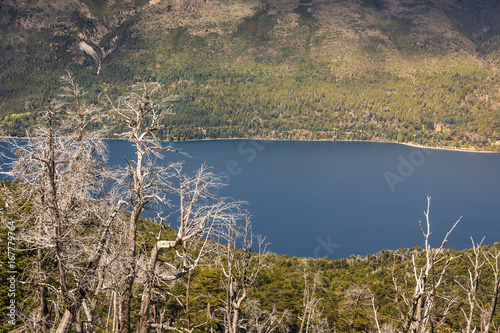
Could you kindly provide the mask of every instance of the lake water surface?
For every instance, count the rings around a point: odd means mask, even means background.
[[[211,141],[173,143],[173,145],[190,154],[191,158],[172,153],[166,159],[171,161],[186,160],[186,170],[194,170],[205,162],[230,185],[221,191],[221,195],[247,201],[253,220],[254,232],[266,235],[272,252],[294,256],[342,258],[354,254],[364,255],[382,250],[424,245],[418,221],[426,219],[423,213],[427,206],[427,195],[431,196],[431,246],[439,246],[443,237],[456,220],[463,216],[461,221],[449,238],[448,247],[459,249],[471,247],[471,235],[477,243],[485,236],[485,243],[491,244],[500,240],[500,154],[471,153],[454,151],[423,149],[398,144],[359,142],[323,142],[219,140]],[[110,140],[111,164],[122,164],[124,156],[134,157],[130,143]]]

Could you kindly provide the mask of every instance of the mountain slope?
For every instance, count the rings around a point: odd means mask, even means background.
[[[96,102],[105,93],[117,93],[136,76],[151,77],[162,82],[180,97],[176,114],[166,122],[168,129],[163,134],[166,139],[188,139],[208,137],[259,137],[293,139],[347,139],[404,141],[432,145],[499,149],[500,131],[500,82],[498,77],[500,21],[499,3],[487,0],[446,0],[442,1],[390,0],[323,1],[315,0],[241,1],[187,0],[121,1],[61,0],[48,4],[41,0],[4,2],[0,7],[0,92],[2,121],[11,133],[21,133],[28,124],[34,123],[41,107],[57,93],[57,79],[66,68],[72,71],[89,92],[89,97]],[[119,90],[107,89],[116,85]]]

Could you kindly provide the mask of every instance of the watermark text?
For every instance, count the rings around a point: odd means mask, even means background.
[[[12,325],[16,325],[16,317],[17,313],[16,306],[16,280],[17,276],[16,265],[16,236],[15,231],[16,227],[14,221],[9,221],[7,229],[8,229],[7,236],[7,265],[8,269],[6,282],[8,287],[8,292],[7,296],[9,301],[8,300],[7,313],[7,320],[8,324]]]
[[[416,149],[411,152],[408,157],[404,158],[401,154],[398,157],[399,164],[397,168],[397,172],[385,171],[384,173],[384,177],[388,185],[392,192],[395,192],[397,183],[402,183],[415,172],[416,168],[422,165],[426,161],[426,156],[431,156],[435,151],[431,149]]]

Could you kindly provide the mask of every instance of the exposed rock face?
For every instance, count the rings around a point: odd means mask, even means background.
[[[89,45],[86,42],[82,41],[79,43],[79,47],[81,51],[82,51],[93,58],[96,63],[97,67],[97,74],[101,73],[100,72],[101,66],[101,60],[99,56],[95,50]]]

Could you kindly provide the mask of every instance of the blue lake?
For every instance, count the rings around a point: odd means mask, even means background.
[[[248,202],[248,207],[253,217],[254,232],[265,235],[272,252],[294,256],[342,258],[354,254],[364,255],[382,250],[424,245],[418,221],[426,219],[423,213],[427,205],[427,195],[431,196],[431,246],[439,246],[445,234],[458,218],[463,218],[449,238],[448,247],[459,249],[471,247],[471,235],[477,243],[484,237],[488,245],[500,240],[500,154],[474,153],[416,148],[399,144],[356,142],[323,142],[218,140],[210,141],[173,143],[176,147],[191,155],[191,159],[175,153],[167,155],[167,161],[186,160],[186,170],[194,170],[205,162],[230,185],[219,194]],[[130,143],[110,140],[111,164],[122,164],[124,156],[132,159],[133,153]]]

